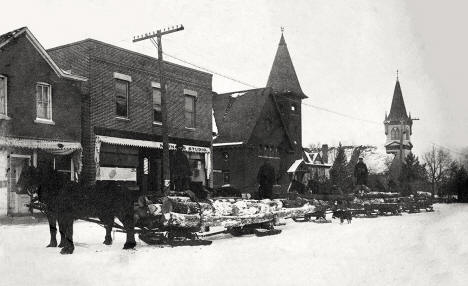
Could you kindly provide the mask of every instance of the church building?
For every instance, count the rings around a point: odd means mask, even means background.
[[[404,158],[411,152],[413,145],[411,142],[413,120],[410,113],[408,115],[406,110],[398,76],[395,87],[391,106],[390,113],[385,115],[385,119],[384,124],[385,128],[386,140],[385,146],[387,154],[395,154],[398,159],[400,156],[400,152],[402,152],[402,158]]]
[[[275,168],[276,182],[276,191],[286,191],[290,180],[287,174],[288,168],[298,159],[302,159],[301,101],[307,97],[302,90],[289,53],[284,36],[282,33],[266,86],[263,88],[213,95],[213,109],[218,133],[213,142],[213,170],[214,188],[229,186],[244,192],[254,193],[258,190],[257,174],[261,165],[266,161]]]

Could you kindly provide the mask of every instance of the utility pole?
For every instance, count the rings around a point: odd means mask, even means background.
[[[162,36],[167,34],[174,33],[185,29],[183,25],[178,26],[159,30],[155,34],[154,32],[134,37],[133,42],[143,41],[148,39],[157,45],[158,53],[158,62],[160,79],[161,93],[162,135],[163,151],[162,158],[163,184],[161,191],[163,195],[169,189],[170,179],[170,174],[169,170],[170,166],[169,161],[169,141],[168,136],[167,113],[167,105],[166,88],[164,72],[164,67],[162,45]],[[155,37],[157,38],[157,43],[153,42]]]
[[[401,129],[400,136],[400,161],[401,167],[400,165],[401,171],[403,168],[403,143],[404,135],[407,131],[408,132],[404,127],[404,123],[407,122],[403,119],[400,119],[400,131]],[[412,119],[410,113],[410,120],[411,122],[416,120],[420,120],[421,119],[417,118]]]
[[[404,135],[406,132],[406,128],[404,128],[404,125],[403,125],[405,121],[402,118],[400,121],[400,131],[401,129],[400,136],[400,159],[401,169],[403,165],[403,143]]]

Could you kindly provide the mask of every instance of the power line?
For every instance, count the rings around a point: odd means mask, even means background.
[[[197,68],[222,77],[241,84],[252,88],[259,88],[255,86],[245,82],[226,75],[201,66],[175,56],[167,53],[165,52],[163,52],[163,54],[171,58],[175,59],[179,61]],[[153,45],[157,46],[155,42],[153,41],[152,40]]]
[[[234,78],[232,77],[201,66],[190,62],[179,57],[163,52],[163,54],[169,57],[179,61],[197,68],[222,77],[241,84],[249,87],[257,89],[259,87]],[[327,112],[344,117],[364,122],[374,124],[380,124],[382,123],[366,119],[361,118],[343,113],[326,108],[311,104],[310,103],[302,102],[302,104],[319,110]],[[156,42],[152,39],[152,44],[157,48]],[[286,99],[292,101],[292,100],[288,98]]]
[[[356,120],[369,123],[376,124],[382,124],[379,122],[370,120],[357,117],[343,113],[335,111],[325,108],[308,103],[302,102],[303,105],[309,106],[319,110],[325,111],[331,113],[345,117]]]
[[[201,66],[193,64],[189,62],[174,56],[166,53],[163,53],[167,56],[173,58],[177,60],[193,66],[211,73],[222,77],[230,80],[244,85],[253,88],[258,88],[258,87],[242,81],[223,74],[217,72]]]
[[[464,156],[468,155],[468,153],[463,153],[455,151],[448,147],[432,142],[430,143],[432,144],[439,147],[447,150],[453,153],[458,154]]]
[[[258,87],[233,78],[216,72],[212,70],[205,68],[189,62],[187,61],[174,56],[164,53],[166,55],[170,57],[180,61],[198,68],[223,77],[228,79],[242,84],[253,88],[258,88]],[[373,121],[365,119],[360,118],[346,114],[328,109],[323,107],[318,106],[308,103],[302,102],[303,105],[305,105],[324,111],[332,113],[338,115],[356,120],[374,124],[382,124],[379,122]],[[291,99],[287,98],[288,100],[292,101]]]

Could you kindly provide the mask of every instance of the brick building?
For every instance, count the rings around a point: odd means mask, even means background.
[[[290,181],[287,170],[295,161],[302,158],[301,113],[301,100],[307,98],[301,88],[283,35],[282,34],[266,87],[258,89],[215,95],[213,99],[213,108],[218,134],[213,143],[214,156],[213,163],[215,188],[227,185],[245,192],[255,193],[258,187],[256,179],[258,170],[264,161],[268,161],[275,169],[277,180],[277,186],[282,192],[286,190]]]
[[[47,50],[51,57],[62,69],[85,76],[89,80],[83,84],[84,95],[82,129],[83,163],[82,180],[92,183],[98,180],[118,180],[136,182],[143,191],[159,190],[162,182],[162,139],[160,79],[157,59],[92,39],[80,41]],[[170,150],[175,150],[175,144],[179,143],[184,145],[184,150],[192,166],[192,181],[208,186],[211,178],[212,106],[212,75],[168,62],[164,66],[166,83]]]
[[[81,104],[82,96],[81,85],[86,82],[86,78],[71,73],[61,69],[45,50],[30,31],[25,27],[0,35],[0,216],[27,213],[28,209],[23,205],[29,201],[29,196],[16,194],[16,182],[24,164],[49,164],[59,170],[70,173],[70,179],[74,178],[80,167],[79,161],[81,150]]]

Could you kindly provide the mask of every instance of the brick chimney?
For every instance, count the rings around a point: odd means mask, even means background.
[[[328,163],[328,144],[323,144],[321,149],[322,153],[322,159],[324,163]]]

